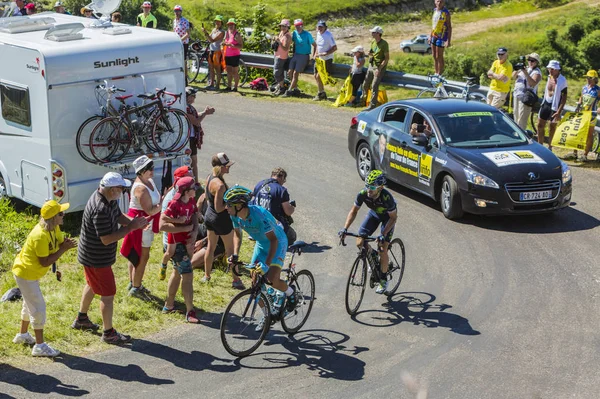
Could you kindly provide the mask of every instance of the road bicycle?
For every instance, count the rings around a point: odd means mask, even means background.
[[[419,98],[463,98],[469,100],[474,100],[484,102],[486,101],[486,97],[482,94],[470,91],[476,86],[476,78],[472,77],[463,77],[466,82],[465,87],[448,83],[444,77],[437,75],[428,75],[428,79],[433,88],[427,88],[420,91],[417,96]],[[453,88],[458,90],[459,92],[452,91],[448,92],[446,88]]]
[[[118,116],[110,116],[103,119],[94,127],[90,136],[89,146],[93,157],[99,162],[103,163],[119,161],[128,154],[133,145],[134,152],[143,153],[145,148],[152,152],[176,152],[185,146],[189,138],[190,130],[190,125],[185,112],[170,106],[181,99],[181,94],[175,94],[167,92],[165,87],[152,94],[141,94],[136,97],[152,102],[136,107],[125,107]],[[163,104],[163,98],[166,95],[173,97]],[[124,100],[134,95],[126,95]]]
[[[201,84],[208,83],[209,73],[209,65],[208,61],[209,53],[209,47],[210,43],[207,41],[195,41],[190,46],[190,51],[188,51],[188,58],[186,59],[188,70],[188,83],[197,83]],[[248,75],[248,69],[243,59],[240,59],[239,66],[239,86],[241,87],[247,83]],[[221,74],[222,76],[221,81],[222,85],[227,86],[227,73],[226,69],[223,69]]]
[[[304,269],[297,272],[293,261],[296,254],[301,256],[302,250],[307,244],[301,241],[297,241],[287,249],[292,253],[287,267],[282,270],[282,275],[289,286],[295,289],[295,308],[291,311],[287,310],[287,298],[284,293],[273,288],[269,283],[265,275],[251,270],[252,286],[235,296],[227,307],[222,317],[220,327],[220,334],[222,343],[227,352],[236,357],[245,357],[254,352],[261,344],[273,324],[280,320],[283,330],[289,334],[296,334],[307,320],[310,314],[315,298],[315,284],[313,274],[308,270]],[[241,275],[241,271],[248,271],[247,267],[255,267],[240,261],[232,265],[234,274]]]
[[[369,281],[370,288],[374,288],[376,284],[385,279],[388,281],[388,289],[384,294],[390,297],[395,294],[401,283],[405,269],[405,248],[401,238],[396,238],[391,241],[388,247],[389,263],[388,272],[385,276],[381,271],[378,251],[372,248],[369,242],[377,241],[377,237],[362,236],[348,232],[340,237],[340,244],[346,247],[345,238],[347,236],[363,238],[365,244],[358,250],[358,254],[352,266],[348,279],[346,289],[345,302],[347,313],[352,316],[356,315],[364,297],[364,292],[367,281],[368,273],[371,273]]]

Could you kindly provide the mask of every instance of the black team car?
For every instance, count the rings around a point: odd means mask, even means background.
[[[531,139],[532,132],[524,131],[506,114],[481,102],[452,99],[429,98],[390,102],[370,111],[362,112],[352,119],[348,137],[349,152],[356,160],[357,169],[362,180],[374,168],[383,170],[390,180],[424,194],[440,202],[443,213],[449,219],[458,219],[466,212],[476,214],[529,214],[556,211],[569,205],[572,191],[571,169],[546,148]]]

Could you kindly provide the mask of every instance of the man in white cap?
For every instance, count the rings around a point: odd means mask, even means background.
[[[95,295],[101,295],[100,310],[102,315],[103,329],[102,341],[111,344],[123,344],[131,341],[131,336],[119,333],[114,329],[112,325],[114,296],[116,292],[116,286],[112,266],[116,262],[117,243],[128,233],[135,230],[147,228],[148,222],[144,217],[131,218],[123,214],[119,208],[118,200],[127,189],[133,184],[116,172],[108,172],[102,179],[99,187],[92,195],[86,204],[82,220],[79,243],[78,262],[83,265],[86,282],[83,292],[78,316],[72,324],[72,328],[84,330],[98,330],[99,326],[91,322],[87,314]]]
[[[512,76],[513,70],[512,64],[508,60],[508,50],[501,46],[497,51],[497,58],[493,63],[490,69],[487,73],[488,78],[491,79],[489,90],[487,96],[487,104],[499,109],[503,107],[510,89],[510,80]]]
[[[70,13],[66,11],[64,6],[62,2],[60,1],[56,1],[56,2],[54,5],[54,9],[56,13],[66,14],[67,15],[71,15]]]
[[[290,62],[288,76],[291,76],[290,88],[285,93],[283,97],[300,95],[300,91],[297,86],[299,75],[301,73],[305,70],[310,58],[311,51],[311,47],[317,47],[312,36],[309,32],[303,29],[303,23],[302,19],[296,19],[294,22],[295,30],[292,35],[292,40],[294,44],[294,54]]]
[[[539,67],[540,61],[540,56],[536,53],[532,53],[526,56],[527,66],[514,71],[512,77],[515,81],[514,89],[513,93],[514,97],[513,103],[514,117],[515,122],[523,129],[527,129],[528,120],[532,110],[532,106],[524,103],[526,92],[531,91],[537,95],[537,87],[542,78],[541,71]]]
[[[386,41],[382,39],[383,30],[380,26],[376,26],[370,30],[373,38],[370,49],[370,65],[367,72],[363,87],[362,101],[366,104],[367,94],[367,90],[370,89],[371,93],[370,103],[367,110],[371,110],[377,107],[378,103],[377,102],[379,87],[380,84],[389,62],[389,45]]]
[[[337,51],[337,46],[332,33],[327,28],[326,21],[320,20],[317,24],[316,47],[313,47],[313,58],[319,58],[325,61],[325,69],[327,74],[331,75],[333,68],[333,64],[334,52]],[[314,77],[318,87],[318,94],[312,99],[316,101],[326,100],[327,96],[324,89],[324,85],[315,65]]]
[[[539,143],[543,145],[545,136],[545,128],[548,121],[550,121],[549,136],[549,149],[552,150],[552,140],[558,124],[560,121],[562,112],[567,100],[567,80],[561,73],[561,68],[560,63],[556,60],[551,60],[547,66],[549,75],[544,94],[543,101],[538,116],[537,130]]]
[[[137,17],[137,26],[145,27],[150,28],[157,28],[157,21],[154,15],[150,11],[153,5],[148,1],[144,1],[142,5],[142,11]]]

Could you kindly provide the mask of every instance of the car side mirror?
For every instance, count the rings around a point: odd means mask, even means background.
[[[533,139],[533,138],[535,134],[536,133],[531,130],[527,129],[525,132],[527,136],[529,139]]]
[[[429,140],[426,136],[420,135],[416,135],[418,136],[413,136],[412,140],[413,144],[414,144],[425,147],[426,146],[429,144]]]

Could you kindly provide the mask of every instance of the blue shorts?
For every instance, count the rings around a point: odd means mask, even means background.
[[[192,273],[192,264],[186,249],[185,245],[181,243],[177,243],[175,253],[171,260],[173,263],[175,268],[181,275],[189,273]]]
[[[431,37],[431,44],[432,46],[441,47],[445,47],[446,40],[443,40],[439,38],[435,37]]]
[[[278,246],[274,257],[270,265],[266,266],[276,266],[282,268],[283,266],[288,246],[286,237],[281,238],[277,236],[278,242]],[[262,262],[266,264],[266,260],[268,255],[269,249],[268,247],[263,247],[258,241],[255,246],[253,256],[251,262],[253,264],[258,262]]]
[[[389,219],[389,214],[378,215],[372,210],[370,210],[359,228],[358,235],[363,236],[371,236],[377,229],[380,223],[382,228],[380,230],[382,234]],[[385,242],[391,242],[393,236],[395,225],[390,231],[385,238]]]

